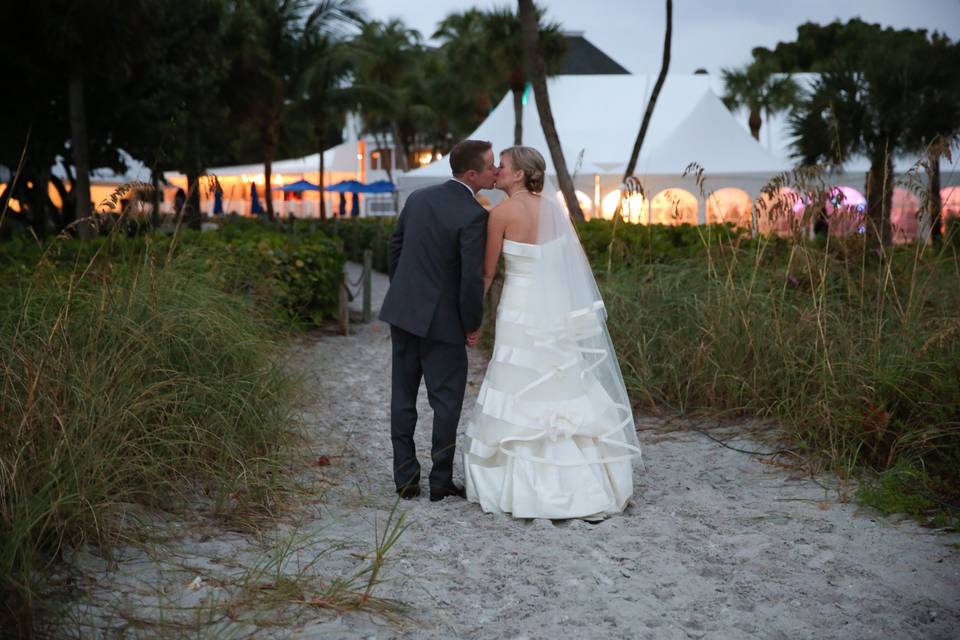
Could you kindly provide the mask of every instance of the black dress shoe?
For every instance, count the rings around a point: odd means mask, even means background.
[[[421,494],[421,490],[419,486],[415,485],[408,485],[401,488],[397,489],[397,493],[402,499],[406,500],[410,500],[417,497]]]
[[[431,487],[430,492],[430,501],[435,502],[441,500],[446,497],[455,496],[463,498],[466,498],[466,493],[464,488],[456,485],[449,485],[451,486],[437,488]]]

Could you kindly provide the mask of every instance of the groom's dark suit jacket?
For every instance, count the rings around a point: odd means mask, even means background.
[[[464,343],[467,333],[480,328],[483,311],[483,265],[486,235],[487,212],[475,199],[468,187],[452,179],[442,184],[419,189],[408,196],[389,244],[389,268],[390,286],[380,312],[380,319],[417,336],[450,343]]]

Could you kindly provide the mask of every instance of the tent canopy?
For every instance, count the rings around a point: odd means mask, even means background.
[[[637,176],[680,175],[691,162],[698,162],[708,174],[774,174],[788,169],[791,164],[768,152],[737,123],[710,86],[711,78],[701,75],[669,75],[661,91],[635,171]],[[656,77],[648,75],[587,75],[583,76],[558,76],[549,80],[549,96],[565,159],[572,174],[622,174],[632,149]],[[512,98],[508,93],[470,138],[492,141],[496,152],[510,145],[513,136],[514,116]],[[555,174],[535,105],[535,95],[523,111],[524,144],[541,150],[546,160],[548,174]],[[403,178],[450,177],[449,156],[405,174]]]

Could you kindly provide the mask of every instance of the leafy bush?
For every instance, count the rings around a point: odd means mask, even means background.
[[[218,231],[204,233],[182,230],[172,238],[156,233],[129,238],[121,236],[100,237],[86,241],[58,239],[45,246],[15,242],[6,243],[0,259],[0,277],[14,281],[26,277],[38,267],[66,273],[88,263],[97,268],[113,264],[140,264],[147,258],[159,264],[174,263],[198,273],[209,273],[224,291],[244,294],[254,301],[261,314],[299,323],[318,324],[336,315],[339,287],[345,257],[337,241],[319,233],[305,236],[287,233],[255,221],[237,221],[223,225]]]
[[[643,264],[672,261],[676,259],[702,255],[705,247],[722,243],[729,244],[734,240],[749,243],[749,232],[729,225],[710,225],[704,226],[682,225],[674,226],[633,224],[596,219],[577,225],[577,231],[585,251],[595,268],[605,268],[609,265],[620,268]]]

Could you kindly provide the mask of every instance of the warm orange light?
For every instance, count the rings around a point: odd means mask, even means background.
[[[593,206],[592,202],[588,195],[580,190],[576,190],[575,194],[581,209],[584,215],[589,218],[592,212]],[[565,210],[567,209],[565,200],[564,199],[562,191],[557,191],[556,196],[558,200]]]
[[[638,193],[634,193],[624,200],[621,211],[623,218],[627,221],[634,223],[647,223],[648,202],[642,194]],[[621,196],[621,192],[618,188],[606,194],[601,203],[601,211],[604,218],[609,220],[613,218],[619,201]]]
[[[694,225],[698,224],[697,217],[698,201],[694,195],[683,189],[677,188],[669,188],[663,190],[654,197],[651,204],[651,222],[655,224],[674,225],[685,223]]]

